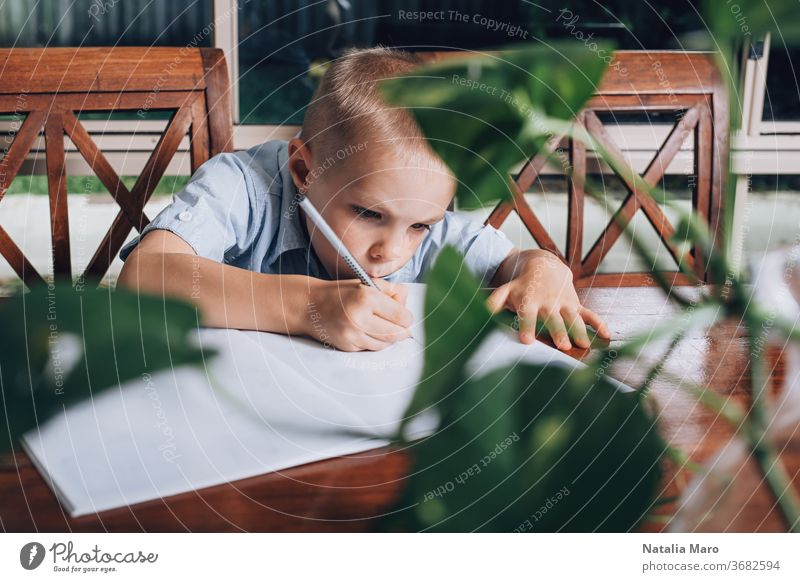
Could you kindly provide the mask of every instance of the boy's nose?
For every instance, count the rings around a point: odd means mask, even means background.
[[[382,246],[380,247],[374,247],[371,254],[371,258],[376,261],[391,261],[396,260],[400,257],[400,253],[398,247],[392,247]]]
[[[391,261],[399,259],[402,253],[402,243],[398,240],[386,240],[373,245],[370,253],[371,259],[378,261]]]

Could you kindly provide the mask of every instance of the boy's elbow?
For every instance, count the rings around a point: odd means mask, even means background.
[[[133,288],[136,278],[133,273],[137,270],[135,251],[127,257],[117,278],[116,283],[116,288]]]
[[[141,236],[139,243],[134,247],[124,262],[123,266],[117,281],[117,285],[138,291],[149,291],[155,293],[162,293],[165,279],[167,272],[165,262],[168,254],[195,254],[193,248],[181,238],[169,231],[156,228]]]

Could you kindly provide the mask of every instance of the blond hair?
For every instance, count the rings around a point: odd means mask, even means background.
[[[439,160],[425,140],[424,136],[410,112],[403,108],[387,104],[381,96],[379,81],[404,75],[419,66],[421,61],[410,52],[378,46],[370,49],[349,49],[338,59],[332,62],[321,80],[318,88],[306,111],[300,138],[309,145],[315,159],[321,160],[343,145],[364,142],[366,135],[377,139],[381,143],[407,159],[420,160],[424,158]]]

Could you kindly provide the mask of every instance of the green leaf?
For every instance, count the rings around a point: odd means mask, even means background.
[[[121,290],[87,288],[77,289],[68,283],[33,287],[29,293],[14,297],[0,304],[0,388],[2,395],[0,414],[9,427],[0,437],[0,452],[9,450],[20,435],[43,422],[65,407],[144,374],[188,364],[196,364],[213,353],[202,352],[189,343],[189,332],[199,325],[196,308],[183,302]]]
[[[450,245],[443,248],[428,276],[425,300],[425,360],[422,378],[406,411],[400,427],[400,439],[404,428],[415,415],[429,407],[438,405],[459,387],[463,379],[464,367],[485,336],[497,326],[486,305],[487,298],[478,286],[478,282],[464,264],[462,255]]]
[[[648,416],[635,394],[621,393],[604,379],[558,365],[542,366],[523,364],[494,371],[464,384],[457,396],[438,406],[442,414],[440,429],[432,436],[413,444],[414,466],[398,510],[381,524],[381,529],[409,531],[630,531],[649,512],[659,482],[661,459],[665,449],[652,418]]]
[[[710,283],[722,286],[732,270],[725,252],[715,247],[708,225],[702,222],[694,212],[690,212],[680,209],[678,213],[678,221],[672,241],[677,244],[689,243],[693,246],[698,244],[706,260]]]
[[[724,42],[730,39],[748,37],[758,40],[767,32],[775,32],[775,40],[782,39],[789,43],[800,41],[800,23],[797,18],[800,5],[796,0],[738,0],[724,4],[718,1],[706,0],[704,12],[711,32],[716,42]]]
[[[514,165],[535,155],[551,136],[541,123],[545,118],[572,119],[595,91],[606,65],[595,53],[578,43],[548,45],[530,45],[485,56],[446,59],[420,68],[405,76],[386,80],[381,83],[384,97],[389,103],[410,109],[430,144],[450,168],[459,181],[456,196],[460,209],[474,209],[500,199],[511,199],[509,173]],[[611,50],[604,45],[598,50]]]

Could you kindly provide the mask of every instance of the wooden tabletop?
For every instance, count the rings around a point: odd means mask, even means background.
[[[369,531],[378,517],[389,510],[401,491],[410,460],[402,451],[385,448],[333,459],[76,519],[68,518],[44,480],[24,453],[0,460],[0,529],[7,532],[104,531],[128,532],[327,531]],[[738,322],[726,321],[708,330],[699,330],[683,339],[664,366],[667,371],[748,405],[749,376],[746,338]],[[660,430],[667,442],[685,452],[692,461],[703,463],[731,438],[731,430],[718,415],[700,404],[674,381],[661,376],[652,386],[651,396],[658,404]],[[578,290],[585,305],[604,316],[612,331],[615,343],[619,343],[673,315],[676,310],[658,289],[646,287],[627,288],[594,288]],[[785,531],[786,526],[774,509],[774,501],[767,489],[757,486],[737,514],[721,527],[726,531]],[[672,497],[685,489],[689,471],[667,460],[659,497]],[[640,383],[649,367],[664,351],[654,345],[650,359],[631,362],[615,371],[617,378],[631,384]],[[785,374],[784,356],[777,347],[768,349],[767,356],[774,392],[783,385]],[[781,454],[796,488],[800,489],[800,446],[786,447]],[[661,531],[667,526],[665,518],[642,524],[641,531]],[[673,503],[662,505],[658,513],[667,517],[674,509]],[[587,353],[575,349],[571,355],[586,357]]]

